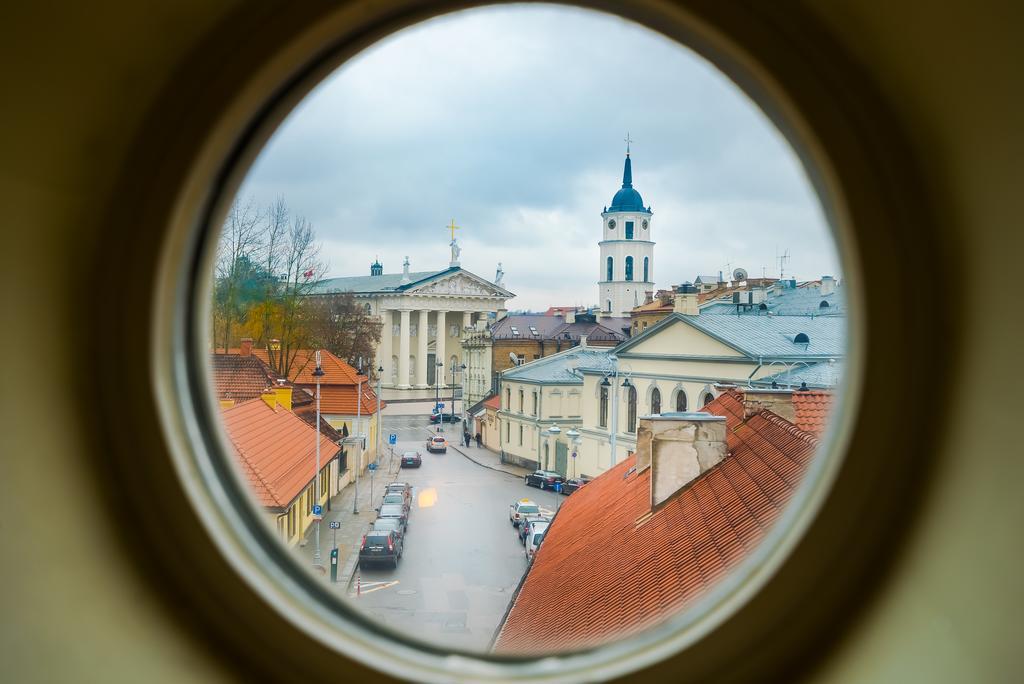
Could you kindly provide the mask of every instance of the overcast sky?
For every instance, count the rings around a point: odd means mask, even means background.
[[[457,221],[463,267],[492,280],[499,260],[504,265],[506,287],[517,294],[508,308],[542,310],[551,305],[596,304],[602,210],[621,185],[626,131],[632,136],[633,184],[653,211],[654,275],[660,289],[730,267],[778,276],[777,252],[789,249],[792,258],[786,272],[802,280],[839,274],[834,245],[817,200],[794,154],[772,124],[729,80],[691,51],[618,17],[554,6],[508,6],[465,11],[436,19],[395,34],[350,61],[312,92],[281,126],[252,169],[240,193],[265,204],[282,194],[292,209],[310,219],[324,245],[330,276],[368,275],[370,262],[378,255],[387,273],[400,271],[403,257],[409,255],[413,271],[446,269],[449,258],[447,223]]]

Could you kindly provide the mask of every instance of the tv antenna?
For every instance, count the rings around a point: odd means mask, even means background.
[[[791,259],[790,251],[788,248],[780,255],[778,254],[778,250],[776,250],[776,256],[779,266],[780,280],[784,280],[784,272],[786,266]]]

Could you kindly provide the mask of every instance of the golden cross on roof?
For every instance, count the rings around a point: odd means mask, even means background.
[[[452,241],[454,241],[454,231],[462,227],[455,225],[453,217],[450,225],[445,227],[450,230],[451,236]]]

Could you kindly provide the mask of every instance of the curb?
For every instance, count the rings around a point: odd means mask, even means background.
[[[449,442],[448,448],[452,449],[467,459],[479,466],[485,468],[508,475],[517,479],[524,476],[510,472],[502,468],[493,466],[482,462],[474,458]],[[428,430],[427,433],[429,435],[436,434]]]

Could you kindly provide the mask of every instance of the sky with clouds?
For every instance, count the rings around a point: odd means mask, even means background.
[[[757,107],[722,74],[691,51],[633,23],[611,16],[570,8],[533,5],[477,9],[444,16],[398,32],[349,61],[308,95],[277,131],[249,173],[240,193],[265,205],[279,195],[314,224],[331,276],[368,275],[370,263],[379,256],[387,272],[399,272],[407,254],[413,271],[446,269],[449,258],[447,223],[456,219],[464,268],[492,280],[499,260],[504,266],[506,287],[517,294],[508,308],[542,310],[551,305],[596,304],[602,210],[621,185],[626,131],[632,138],[633,183],[652,210],[656,284],[663,289],[703,274],[742,266],[752,275],[778,275],[777,253],[788,249],[792,258],[785,271],[801,280],[840,274],[834,244],[817,199],[789,145]]]

